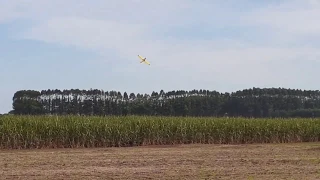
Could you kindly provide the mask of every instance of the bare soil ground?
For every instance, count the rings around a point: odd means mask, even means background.
[[[316,179],[320,179],[320,143],[297,143],[295,144],[262,144],[240,145],[197,145],[159,146],[133,147],[123,148],[70,149],[21,150],[0,150],[0,179],[76,179],[80,180],[89,179],[185,179],[232,179],[236,180],[243,179],[295,179],[299,180]]]

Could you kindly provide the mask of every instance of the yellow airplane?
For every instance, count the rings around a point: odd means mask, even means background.
[[[147,58],[143,58],[143,57],[139,55],[137,56],[141,59],[140,63],[144,63],[143,62],[149,65],[151,64],[145,59]]]

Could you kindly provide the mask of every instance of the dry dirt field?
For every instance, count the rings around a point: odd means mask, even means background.
[[[159,146],[133,147],[125,148],[70,149],[21,150],[0,150],[0,179],[78,179],[80,180],[89,179],[190,179],[194,180],[199,179],[232,179],[236,180],[243,179],[295,179],[299,180],[316,179],[320,179],[320,143],[297,143],[295,144],[262,144],[240,145],[197,145]]]

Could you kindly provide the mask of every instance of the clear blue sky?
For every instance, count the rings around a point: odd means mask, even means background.
[[[191,0],[124,0],[114,1],[98,0],[94,1],[84,0],[55,1],[43,0],[1,0],[0,8],[0,113],[5,113],[12,109],[12,97],[17,90],[69,89],[73,88],[86,89],[95,88],[107,91],[113,90],[140,93],[150,93],[154,91],[205,89],[227,92],[256,87],[280,87],[306,89],[320,89],[320,84],[316,82],[320,68],[320,40],[320,4],[318,0],[275,0],[267,1],[245,0],[216,1],[210,0],[197,1]],[[139,63],[138,54],[147,57],[152,66]]]

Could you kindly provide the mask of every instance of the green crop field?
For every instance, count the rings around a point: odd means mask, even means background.
[[[83,116],[0,116],[0,147],[3,149],[11,148],[18,149],[30,148],[95,147],[113,147],[126,146],[149,145],[176,144],[203,143],[231,144],[248,143],[274,143],[297,142],[305,142],[318,141],[320,137],[320,119],[256,119],[234,118],[211,118],[177,117],[125,116],[119,117],[109,116],[105,117]]]

